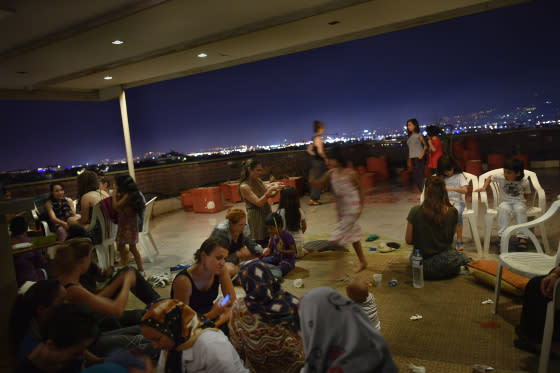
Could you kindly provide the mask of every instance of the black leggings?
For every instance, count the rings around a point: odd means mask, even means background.
[[[545,276],[540,276],[532,279],[528,282],[525,291],[523,307],[519,327],[517,328],[519,337],[523,337],[534,343],[538,344],[542,341],[544,326],[546,315],[546,309],[548,302],[552,300],[545,297],[540,290],[541,283]],[[553,339],[556,339],[560,338],[560,322],[555,322],[553,335]],[[555,321],[560,316],[560,312],[556,312],[555,317]]]

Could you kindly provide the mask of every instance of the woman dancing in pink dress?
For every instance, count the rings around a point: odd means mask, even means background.
[[[336,204],[338,220],[335,228],[329,240],[329,246],[337,246],[343,249],[345,245],[351,243],[359,259],[360,263],[353,271],[358,273],[367,267],[367,262],[364,255],[361,244],[361,238],[362,234],[361,229],[357,221],[361,214],[364,202],[364,196],[359,177],[356,171],[344,167],[346,163],[339,147],[335,147],[329,153],[329,164],[332,168],[321,179],[317,180],[310,179],[310,182],[315,186],[323,185],[325,182],[330,181],[334,193]],[[334,275],[339,275],[341,271],[340,260],[335,260],[336,265]]]

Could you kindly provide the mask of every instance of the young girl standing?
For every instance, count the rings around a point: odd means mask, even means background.
[[[134,180],[128,175],[117,175],[115,178],[115,187],[113,193],[113,205],[118,214],[118,229],[116,237],[117,246],[121,257],[121,264],[125,265],[128,264],[128,252],[125,247],[128,244],[136,262],[138,269],[142,274],[144,270],[141,257],[136,246],[138,239],[138,216],[142,214],[145,208],[145,203]]]
[[[456,228],[456,250],[461,251],[464,249],[463,244],[463,239],[462,235],[463,229],[463,221],[462,214],[465,208],[465,196],[468,191],[467,181],[456,161],[452,158],[448,156],[443,156],[439,158],[437,166],[437,175],[445,179],[446,188],[449,200],[451,202],[458,212],[458,220]]]
[[[329,240],[331,245],[343,248],[345,244],[352,243],[360,262],[353,272],[359,272],[363,270],[368,266],[361,245],[361,228],[357,222],[361,214],[364,203],[364,197],[359,177],[357,172],[351,169],[345,168],[346,162],[339,147],[332,149],[329,155],[329,164],[332,168],[324,177],[316,181],[313,179],[309,181],[313,184],[321,185],[330,180],[336,202],[338,219],[336,227]],[[340,270],[339,266],[340,260],[336,260],[337,266],[334,275],[336,276]]]
[[[527,223],[527,208],[525,195],[530,194],[530,185],[528,180],[524,178],[524,165],[522,160],[509,158],[505,161],[502,174],[495,175],[486,179],[484,185],[475,192],[485,191],[491,182],[496,182],[500,191],[501,201],[498,211],[498,235],[500,238],[504,230],[508,227],[512,212],[518,224]],[[517,235],[519,242],[519,248],[523,249],[527,249],[527,236],[520,230]]]
[[[289,232],[295,240],[296,248],[296,257],[300,258],[309,253],[304,248],[304,236],[307,226],[304,212],[300,206],[300,200],[295,187],[289,186],[282,189],[280,196],[279,206],[277,212],[281,217],[284,223],[283,228]]]
[[[412,178],[413,182],[418,188],[421,193],[423,189],[425,170],[425,157],[427,149],[426,142],[420,133],[419,122],[414,118],[407,120],[407,129],[408,137],[407,144],[409,151],[409,157],[408,166],[412,171]]]

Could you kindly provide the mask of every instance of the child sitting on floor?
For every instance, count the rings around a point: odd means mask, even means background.
[[[263,262],[277,266],[281,271],[283,277],[295,267],[295,259],[296,249],[294,239],[290,233],[283,229],[283,221],[281,217],[278,213],[270,213],[265,220],[265,223],[270,237],[268,247],[263,252]]]
[[[380,330],[380,322],[378,316],[377,308],[374,296],[369,291],[369,287],[372,285],[363,278],[359,277],[354,277],[356,278],[352,279],[346,289],[348,297],[356,303],[362,308],[377,330]]]

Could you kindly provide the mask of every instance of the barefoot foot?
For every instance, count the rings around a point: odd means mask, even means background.
[[[356,273],[360,272],[365,269],[367,268],[367,262],[360,262],[360,264],[355,268],[354,269],[354,273]]]

